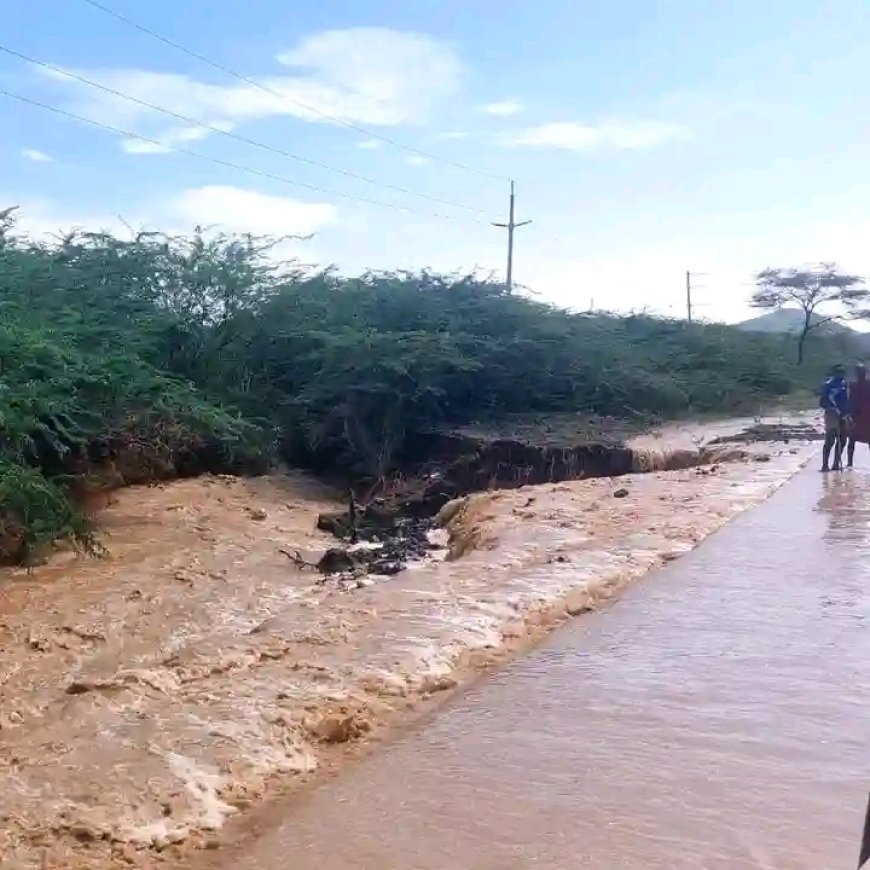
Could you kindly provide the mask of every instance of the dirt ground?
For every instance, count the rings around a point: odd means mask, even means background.
[[[686,551],[732,516],[763,499],[807,460],[812,447],[766,446],[767,460],[729,463],[701,469],[574,482],[474,495],[448,507],[451,560],[412,567],[399,575],[339,584],[292,565],[281,549],[315,555],[335,542],[315,530],[316,515],[335,506],[326,490],[299,474],[256,479],[207,478],[126,490],[100,520],[110,555],[99,561],[64,553],[34,571],[4,570],[0,576],[0,852],[3,868],[183,865],[199,848],[218,848],[226,826],[235,840],[266,797],[305,781],[329,753],[371,738],[384,724],[414,715],[423,699],[447,691],[474,672],[475,655],[519,644],[537,629],[594,607],[629,580]]]

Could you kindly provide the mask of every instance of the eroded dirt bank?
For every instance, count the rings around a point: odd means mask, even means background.
[[[809,455],[810,447],[765,447],[769,462],[737,462],[697,469],[545,485],[470,496],[447,510],[453,560],[409,569],[398,576],[340,585],[293,566],[281,549],[320,552],[334,540],[314,529],[318,513],[335,507],[326,492],[300,476],[247,481],[216,477],[124,491],[105,519],[111,557],[99,562],[67,558],[32,572],[3,571],[0,604],[0,748],[0,854],[8,867],[178,864],[192,848],[217,844],[216,832],[269,792],[302,780],[323,754],[409,712],[421,697],[450,688],[469,671],[476,653],[520,642],[536,627],[584,611],[654,565],[675,557],[786,480]]]

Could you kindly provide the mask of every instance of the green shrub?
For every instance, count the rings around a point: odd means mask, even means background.
[[[201,235],[181,239],[147,232],[125,241],[105,234],[71,234],[49,245],[16,238],[10,212],[0,212],[0,557],[62,537],[90,547],[94,541],[68,495],[77,478],[94,470],[94,444],[109,445],[127,483],[203,471],[263,471],[279,447],[286,459],[353,476],[383,477],[415,432],[512,417],[583,412],[620,417],[742,411],[814,386],[833,356],[846,359],[850,348],[822,338],[809,346],[807,363],[799,370],[792,364],[793,348],[784,337],[651,317],[572,314],[472,277],[398,273],[368,274],[354,280],[275,261],[271,239]]]

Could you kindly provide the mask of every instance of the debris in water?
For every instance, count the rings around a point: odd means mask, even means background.
[[[317,567],[322,574],[333,574],[352,571],[360,565],[360,559],[354,554],[340,548],[328,548],[318,562]]]
[[[359,737],[363,733],[369,730],[370,726],[367,720],[360,718],[349,712],[333,712],[316,719],[308,719],[304,721],[304,727],[313,738],[325,743],[344,743]]]
[[[628,489],[624,488],[620,488],[613,493],[614,498],[623,498],[628,497],[629,493]]]

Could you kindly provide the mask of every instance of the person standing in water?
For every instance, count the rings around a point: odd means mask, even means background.
[[[848,430],[848,438],[847,461],[848,467],[853,467],[855,447],[858,442],[870,445],[870,382],[867,378],[867,369],[863,363],[859,363],[855,369],[855,380],[849,384],[849,402],[850,418]]]
[[[836,364],[831,371],[831,376],[827,378],[821,389],[820,406],[823,410],[825,437],[822,456],[822,472],[827,472],[832,469],[839,471],[842,467],[842,454],[848,434],[847,428],[849,409],[848,389],[845,366]],[[832,467],[829,463],[832,447],[834,451],[834,461]]]

